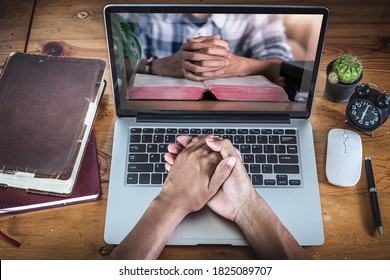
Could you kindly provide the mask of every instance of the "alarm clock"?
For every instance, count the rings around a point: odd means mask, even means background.
[[[356,129],[363,132],[372,132],[386,121],[390,114],[390,96],[387,95],[385,90],[377,85],[369,82],[365,84],[361,82],[355,89],[348,102],[346,109],[346,117],[349,124]],[[371,86],[375,87],[383,91],[381,92],[374,88],[370,87]]]

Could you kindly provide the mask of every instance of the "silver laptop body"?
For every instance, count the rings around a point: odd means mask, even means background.
[[[261,139],[255,133],[284,132],[289,135],[275,136],[280,147],[283,141],[295,140],[296,147],[286,142],[282,152],[286,155],[291,148],[299,157],[299,161],[294,163],[300,174],[276,175],[277,180],[267,174],[261,175],[261,184],[255,186],[258,193],[263,197],[279,218],[302,246],[321,245],[324,241],[324,235],[312,129],[309,120],[326,30],[328,15],[327,9],[322,7],[294,7],[242,5],[155,5],[109,5],[105,7],[104,12],[116,110],[118,118],[115,125],[104,236],[105,241],[110,244],[119,244],[139,220],[150,203],[161,190],[162,183],[153,183],[153,169],[147,170],[147,166],[161,167],[162,163],[141,154],[149,151],[137,151],[138,157],[146,158],[146,163],[142,164],[140,169],[132,163],[135,157],[131,155],[131,150],[139,148],[138,144],[132,144],[135,132],[139,132],[140,136],[137,143],[142,143],[147,132],[158,134],[162,132],[177,132],[174,137],[183,132],[209,132],[232,131],[243,136],[236,137],[245,143],[237,144],[237,148],[246,149],[248,139]],[[185,15],[189,13],[207,13],[226,16],[231,14],[246,15],[254,14],[281,15],[285,21],[286,29],[300,23],[305,23],[307,28],[308,43],[302,57],[297,55],[282,63],[280,74],[285,82],[284,87],[288,95],[289,101],[258,101],[184,100],[130,99],[129,93],[133,85],[132,77],[129,81],[123,75],[123,63],[118,62],[124,55],[122,43],[116,38],[123,35],[123,29],[117,35],[118,20],[133,27],[135,22],[142,27],[146,20],[137,20],[156,14],[161,17],[167,15]],[[245,238],[237,226],[213,213],[209,208],[205,207],[201,211],[188,215],[178,226],[167,243],[172,245],[220,244],[247,245]],[[248,171],[253,172],[251,164],[261,158],[265,160],[260,166],[265,165],[273,158],[286,159],[291,160],[290,156],[254,156],[248,152]],[[164,141],[169,136],[161,136],[162,142],[154,147],[168,145]],[[144,176],[152,176],[142,184]],[[137,49],[138,44],[131,44],[132,48]],[[151,171],[152,175],[144,175],[146,171]],[[272,136],[264,136],[271,141]],[[162,181],[166,174],[162,173]]]

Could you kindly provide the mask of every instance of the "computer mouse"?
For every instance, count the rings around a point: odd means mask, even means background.
[[[344,129],[331,129],[328,134],[326,165],[326,176],[330,184],[342,187],[351,187],[356,185],[360,179],[362,166],[362,142],[358,133]]]

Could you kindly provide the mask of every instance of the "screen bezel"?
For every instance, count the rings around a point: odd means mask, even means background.
[[[120,95],[119,90],[114,82],[117,76],[116,72],[114,52],[113,39],[111,28],[111,13],[216,13],[253,14],[253,13],[276,14],[310,14],[323,15],[322,20],[315,60],[314,63],[310,89],[304,110],[300,110],[282,111],[275,110],[265,111],[264,115],[271,117],[277,115],[288,115],[289,118],[309,118],[313,104],[318,75],[324,44],[329,14],[329,10],[325,7],[321,6],[281,6],[259,5],[224,5],[212,4],[198,5],[176,4],[136,4],[132,5],[122,4],[116,5],[107,5],[104,9],[104,15],[110,65],[116,112],[118,117],[133,117],[141,114],[145,115],[149,114],[155,116],[192,116],[196,117],[206,115],[218,119],[227,115],[232,118],[240,119],[250,115],[260,119],[263,113],[259,111],[237,111],[183,110],[146,110],[142,109],[138,110],[122,110],[120,102]]]

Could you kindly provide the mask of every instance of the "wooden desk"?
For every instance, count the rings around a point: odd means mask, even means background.
[[[367,181],[364,167],[360,181],[355,188],[338,188],[329,184],[325,176],[325,170],[327,134],[330,129],[336,127],[343,128],[345,104],[330,103],[324,96],[325,80],[325,68],[328,63],[340,54],[348,51],[360,55],[364,65],[364,81],[370,81],[390,90],[390,6],[388,0],[361,1],[346,0],[323,1],[331,10],[330,20],[311,121],[313,126],[325,235],[325,245],[305,248],[315,259],[390,259],[390,173],[389,169],[390,155],[390,120],[377,130],[374,138],[362,133],[364,155],[372,155],[374,169],[383,219],[384,237],[380,240],[373,224],[371,205],[367,189]],[[20,248],[13,247],[0,238],[0,259],[104,259],[114,247],[106,244],[103,237],[113,130],[115,115],[111,86],[108,86],[99,110],[95,127],[98,147],[98,154],[103,192],[102,199],[95,202],[59,208],[29,212],[21,214],[0,216],[0,229],[22,243]],[[10,51],[26,51],[30,53],[45,53],[57,55],[102,58],[108,62],[107,50],[102,11],[105,4],[109,2],[105,0],[81,1],[72,0],[54,1],[45,0],[33,1],[11,0],[0,3],[0,63],[2,64]],[[249,247],[214,246],[176,247],[168,245],[161,254],[160,259],[246,259],[255,257]],[[312,1],[284,1],[293,4],[318,4],[314,0]],[[252,3],[258,2],[274,4],[282,1],[238,1]],[[108,65],[105,74],[105,79],[111,83]],[[207,3],[212,1],[179,1],[185,3]],[[217,2],[234,3],[234,1],[214,1]],[[78,13],[86,12],[86,18]],[[143,3],[147,1],[133,1]]]

